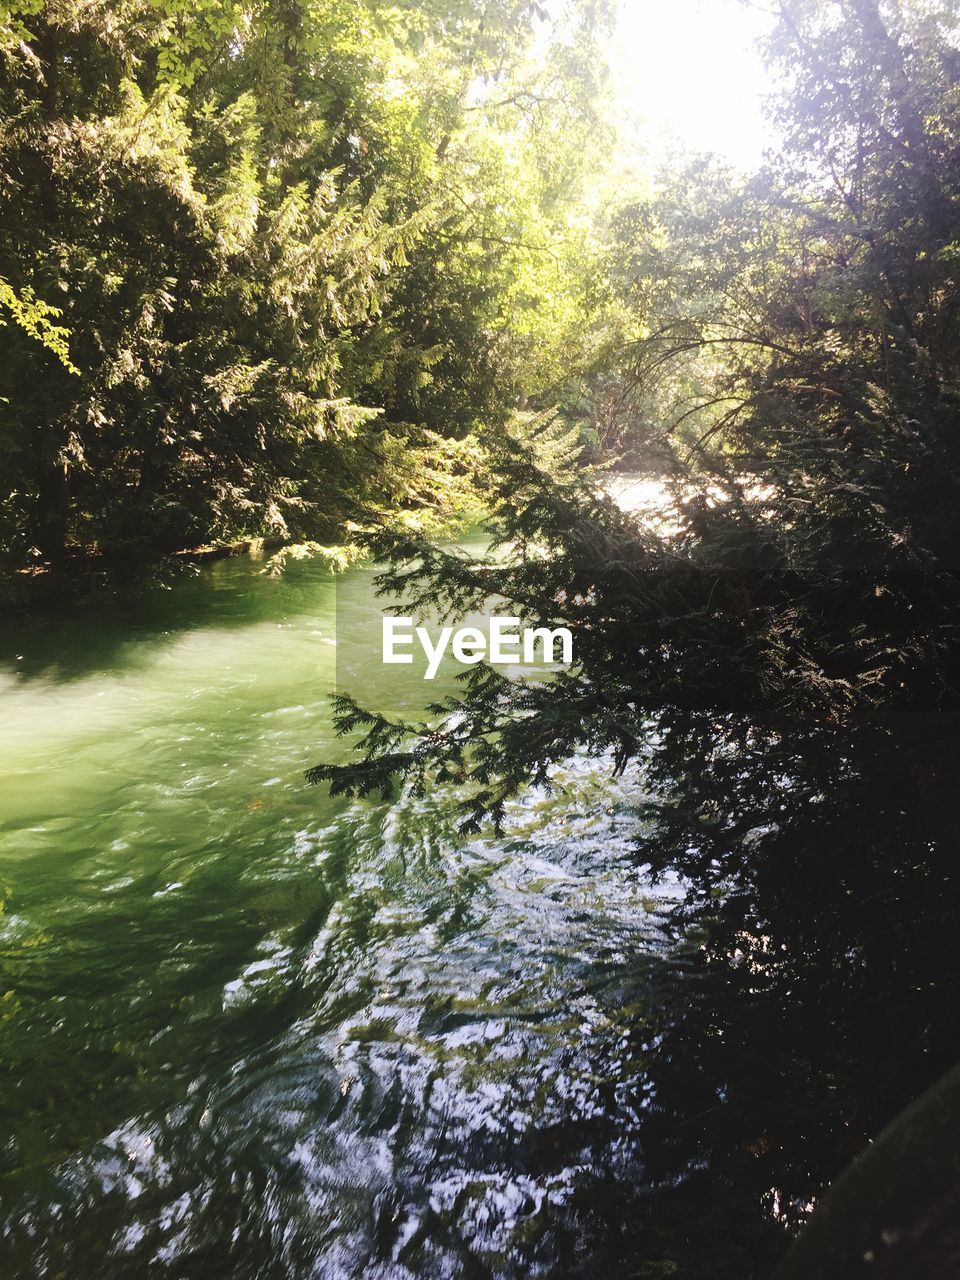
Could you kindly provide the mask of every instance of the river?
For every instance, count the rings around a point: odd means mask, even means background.
[[[350,690],[377,709],[413,711],[452,686],[449,666],[431,687],[414,670],[382,667],[373,568],[361,565],[334,579],[318,562],[294,563],[276,580],[248,558],[220,562],[128,601],[96,600],[0,634],[0,1248],[4,1278],[227,1277],[284,1278],[613,1275],[619,1266],[609,1226],[642,1184],[643,1016],[650,975],[664,952],[659,916],[671,893],[645,881],[634,848],[638,782],[612,781],[604,762],[570,761],[552,793],[529,792],[514,803],[503,836],[459,837],[451,795],[401,796],[396,804],[338,802],[302,780],[305,768],[336,753],[327,696],[337,684],[338,637],[350,636]]]

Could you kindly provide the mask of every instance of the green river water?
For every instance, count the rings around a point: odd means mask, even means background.
[[[340,682],[377,709],[413,711],[453,685],[449,666],[432,686],[409,669],[383,669],[373,568],[360,566],[335,580],[319,563],[294,564],[276,581],[248,559],[224,561],[133,600],[96,602],[0,634],[0,1269],[2,1277],[370,1277],[616,1274],[609,1224],[641,1185],[642,1049],[635,1026],[645,977],[662,951],[657,897],[641,873],[633,847],[636,795],[600,764],[572,761],[555,792],[521,797],[502,836],[457,837],[450,796],[403,797],[393,806],[339,802],[303,782],[303,769],[344,749],[333,740],[327,694]]]

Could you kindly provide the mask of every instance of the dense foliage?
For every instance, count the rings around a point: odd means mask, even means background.
[[[412,538],[380,537],[376,550],[393,561],[384,584],[412,602],[443,598],[454,613],[500,595],[528,617],[573,628],[577,663],[549,682],[517,683],[479,666],[431,726],[394,725],[342,698],[341,729],[360,734],[355,762],[321,766],[312,775],[354,795],[390,787],[394,778],[457,780],[470,824],[501,815],[504,798],[580,747],[610,754],[618,769],[642,769],[650,787],[654,835],[641,841],[641,856],[655,872],[680,871],[690,888],[676,924],[691,943],[688,963],[650,1041],[649,1177],[660,1190],[625,1253],[645,1276],[761,1276],[824,1185],[895,1111],[959,1056],[955,799],[960,783],[957,731],[960,623],[956,557],[960,482],[960,167],[960,28],[955,4],[868,0],[782,0],[769,52],[787,86],[780,108],[784,157],[746,182],[703,160],[672,176],[654,199],[625,205],[612,229],[617,286],[636,316],[636,334],[618,374],[647,433],[658,406],[657,458],[675,484],[675,508],[665,525],[625,514],[569,477],[558,479],[508,439],[495,458],[489,486],[496,534],[513,553],[502,566],[473,564]]]
[[[590,264],[574,216],[589,169],[582,140],[596,130],[595,5],[571,6],[558,26],[529,0],[443,0],[423,5],[281,0],[248,6],[216,0],[189,6],[161,0],[25,1],[3,7],[0,28],[0,307],[20,321],[0,330],[1,550],[12,569],[59,562],[80,547],[128,568],[184,548],[250,536],[341,541],[345,522],[362,511],[428,513],[436,526],[456,506],[472,463],[468,438],[553,380],[586,292]]]

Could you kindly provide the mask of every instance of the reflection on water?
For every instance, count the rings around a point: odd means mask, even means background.
[[[447,799],[404,797],[394,808],[344,805],[302,785],[303,769],[333,751],[326,696],[335,683],[336,620],[373,616],[371,571],[354,569],[336,584],[318,565],[296,565],[277,583],[246,562],[227,562],[132,605],[97,606],[5,635],[2,642],[0,758],[0,1051],[0,1177],[8,1276],[417,1276],[589,1274],[605,1245],[590,1229],[604,1195],[641,1179],[637,1133],[643,1106],[642,1005],[664,944],[658,912],[670,888],[653,892],[635,866],[637,792],[596,763],[570,762],[552,795],[532,793],[516,803],[503,837],[458,838]],[[426,698],[423,687],[379,686],[379,629],[372,629],[365,699],[388,710]]]

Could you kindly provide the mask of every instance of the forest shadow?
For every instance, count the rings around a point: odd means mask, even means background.
[[[56,598],[38,603],[29,614],[12,615],[0,620],[0,670],[20,682],[44,680],[63,684],[105,671],[132,671],[148,662],[152,655],[186,633],[215,628],[230,632],[258,624],[335,615],[337,577],[319,561],[291,563],[279,577],[264,572],[264,562],[249,555],[180,570],[172,580],[94,593],[81,600]]]

